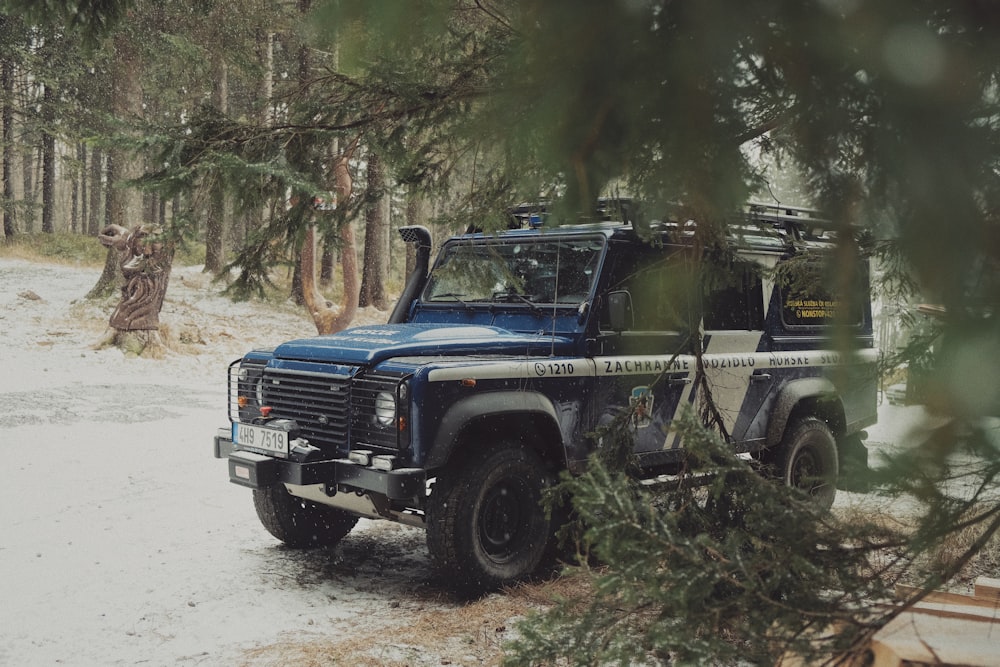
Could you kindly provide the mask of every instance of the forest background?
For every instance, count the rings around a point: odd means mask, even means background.
[[[439,220],[445,229],[467,220],[498,229],[511,202],[551,200],[555,217],[578,219],[600,195],[630,194],[655,213],[679,202],[707,240],[724,238],[732,211],[762,192],[785,202],[786,191],[760,161],[791,167],[801,178],[792,193],[826,211],[840,239],[828,276],[841,293],[851,293],[853,272],[836,270],[863,253],[878,258],[880,288],[900,307],[891,317],[907,321],[917,300],[939,305],[946,318],[890,354],[886,367],[920,363],[936,377],[935,408],[950,418],[911,459],[895,461],[880,483],[920,499],[923,520],[902,533],[871,523],[848,530],[809,516],[810,531],[785,534],[780,526],[803,526],[802,509],[759,501],[785,520],[749,527],[735,505],[689,518],[695,525],[668,525],[638,509],[650,503],[625,484],[598,476],[574,491],[600,515],[610,493],[642,532],[589,535],[600,559],[624,568],[596,580],[600,594],[587,612],[555,616],[525,639],[524,654],[540,662],[560,655],[591,660],[761,658],[792,642],[802,652],[821,644],[818,619],[844,621],[834,639],[842,649],[884,622],[849,611],[885,591],[886,579],[965,528],[977,531],[966,552],[919,578],[924,591],[947,581],[994,538],[1000,524],[1000,505],[989,495],[1000,467],[993,421],[1000,405],[1000,329],[996,326],[1000,139],[1000,13],[986,0],[864,2],[848,0],[722,2],[463,0],[411,2],[119,1],[9,0],[0,19],[0,68],[4,239],[59,232],[93,235],[105,224],[158,223],[176,243],[203,246],[205,271],[234,277],[227,287],[235,297],[261,295],[283,274],[322,332],[345,324],[359,304],[382,305],[403,250],[389,241],[388,222]],[[977,456],[970,497],[953,497],[951,455],[971,451]],[[800,556],[780,600],[774,600],[774,564],[786,548]],[[833,545],[853,547],[837,553],[841,575],[811,567]],[[337,305],[329,304],[312,281],[317,263],[321,280],[334,280]],[[365,229],[359,277],[352,220],[364,217]],[[682,576],[709,565],[697,600]],[[665,534],[666,551],[622,550]],[[115,289],[112,256],[95,292]],[[760,490],[748,481],[719,492],[726,496]],[[658,593],[643,588],[638,572],[655,573]],[[694,528],[698,540],[677,541]]]

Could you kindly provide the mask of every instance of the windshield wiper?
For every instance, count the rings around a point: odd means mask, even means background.
[[[461,298],[467,294],[461,293],[448,292],[434,295],[431,301],[436,302],[440,299],[452,299],[462,304],[467,309],[472,309],[472,305]]]
[[[541,308],[535,303],[523,295],[516,292],[494,292],[492,298],[493,301],[503,300],[508,301],[512,299],[517,299],[530,306],[533,312],[541,312]]]

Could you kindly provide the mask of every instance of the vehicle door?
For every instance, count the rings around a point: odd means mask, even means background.
[[[765,435],[762,429],[753,428],[757,416],[774,385],[774,378],[759,354],[767,349],[764,327],[765,317],[765,267],[773,265],[776,259],[765,255],[757,257],[742,255],[729,265],[706,266],[704,270],[711,273],[702,277],[702,356],[704,390],[697,393],[702,414],[712,414],[723,435],[737,443],[743,443],[745,448],[752,448],[752,442],[762,441]]]
[[[603,274],[598,301],[595,396],[598,427],[626,429],[622,432],[630,437],[641,464],[651,466],[676,460],[678,452],[669,450],[675,447],[670,425],[681,405],[690,402],[694,367],[691,354],[692,331],[696,330],[696,299],[692,299],[695,271],[689,247],[628,243],[617,246],[612,242]]]

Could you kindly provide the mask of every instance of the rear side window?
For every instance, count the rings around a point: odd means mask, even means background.
[[[748,265],[736,265],[725,271],[706,278],[703,298],[704,324],[705,330],[762,330],[764,320],[762,279],[759,271]]]
[[[864,315],[864,286],[868,285],[863,270],[857,269],[849,282],[853,289],[843,295],[834,292],[834,286],[841,282],[819,258],[789,260],[778,266],[778,283],[781,302],[781,314],[783,323],[790,327],[821,327],[833,324],[846,313],[845,323],[856,325],[862,324]]]

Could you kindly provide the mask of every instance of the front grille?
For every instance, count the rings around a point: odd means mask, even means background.
[[[301,435],[313,445],[327,452],[338,450],[346,453],[348,440],[348,430],[351,386],[349,377],[329,374],[266,368],[263,374],[263,405],[273,407],[270,417],[294,419],[301,429]]]
[[[375,417],[375,398],[382,391],[396,396],[403,376],[384,373],[355,373],[353,367],[341,367],[341,375],[309,370],[274,369],[266,366],[266,361],[249,358],[231,365],[229,375],[229,411],[231,420],[249,422],[260,417],[260,406],[269,406],[272,410],[268,417],[295,420],[300,428],[301,436],[330,456],[345,456],[350,449],[368,449],[378,453],[396,453],[408,444],[408,435],[401,439],[397,428],[398,418],[409,419],[407,401],[400,400],[396,419],[391,426],[380,426]],[[245,408],[239,408],[238,401],[241,396],[245,398]]]

